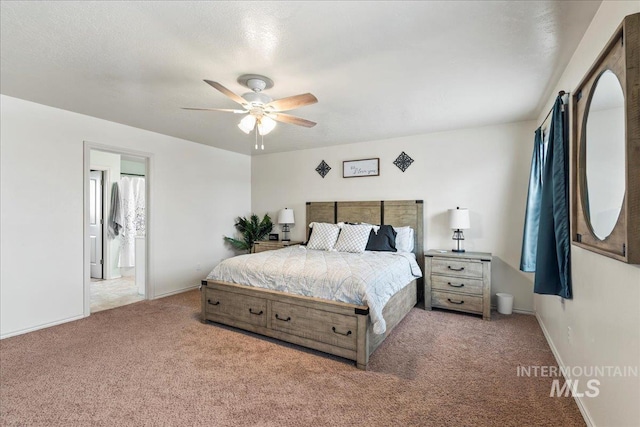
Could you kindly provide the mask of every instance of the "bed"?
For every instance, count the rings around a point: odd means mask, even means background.
[[[271,289],[246,285],[242,277],[233,277],[234,283],[210,278],[202,281],[201,296],[202,322],[213,321],[307,347],[355,361],[358,368],[366,369],[370,356],[418,301],[422,278],[410,277],[406,286],[386,298],[384,306],[377,306],[374,298],[358,304],[287,292],[286,275],[281,277],[281,283]],[[387,224],[396,227],[410,226],[415,232],[415,246],[411,257],[400,254],[377,258],[379,254],[370,254],[356,258],[356,262],[406,262],[413,258],[420,270],[424,272],[423,230],[423,204],[421,200],[402,201],[348,202],[308,202],[306,206],[307,230],[310,223],[319,222],[337,223],[341,222]],[[297,256],[312,262],[319,257],[325,262],[337,258],[339,263],[346,255],[331,253],[318,254],[299,247],[290,248],[247,256],[233,258],[234,263],[267,265],[284,264],[294,269],[297,264],[289,262]]]

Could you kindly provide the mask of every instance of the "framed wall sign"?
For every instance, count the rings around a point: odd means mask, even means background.
[[[372,158],[370,159],[353,160],[347,161],[343,161],[343,178],[359,177],[374,176],[379,176],[379,158]]]

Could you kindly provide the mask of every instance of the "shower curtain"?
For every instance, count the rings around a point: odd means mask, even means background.
[[[126,176],[121,178],[119,185],[120,185],[122,214],[124,218],[124,224],[122,232],[121,249],[119,258],[118,267],[135,267],[135,237],[145,235],[145,181],[144,177],[132,177]]]

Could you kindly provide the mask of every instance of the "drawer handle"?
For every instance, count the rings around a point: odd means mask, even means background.
[[[452,301],[449,297],[448,300],[447,298],[448,302],[455,304],[464,304],[464,301],[463,300],[459,301]]]
[[[352,331],[350,330],[349,329],[347,333],[342,333],[337,331],[335,327],[332,327],[333,332],[340,335],[347,336],[348,336],[352,334]]]
[[[448,269],[454,271],[462,271],[466,268],[462,267],[457,269],[455,268],[450,267],[452,266],[448,266]]]
[[[250,314],[257,315],[262,315],[263,313],[263,311],[262,310],[258,312],[254,312],[251,307],[250,309],[249,307],[249,310]]]
[[[209,298],[208,301],[207,299],[208,304],[215,306],[221,304],[219,303],[221,302],[217,301],[214,303],[213,304]]]
[[[289,322],[291,319],[291,317],[287,317],[286,319],[279,317],[279,314],[278,316],[277,312],[275,316],[277,320],[279,320]]]
[[[459,285],[455,285],[450,282],[448,282],[448,285],[455,288],[459,288],[464,287],[464,284],[463,283]]]

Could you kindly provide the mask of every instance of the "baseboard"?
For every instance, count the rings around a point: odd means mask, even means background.
[[[531,310],[527,310],[523,309],[513,308],[512,310],[514,313],[530,315],[536,315],[535,311]],[[493,305],[491,306],[492,310],[497,310],[497,305]]]
[[[554,344],[548,331],[538,313],[535,313],[535,316],[542,330],[548,344],[557,363],[560,368],[567,368],[563,361],[555,345]],[[587,426],[590,427],[595,427],[595,424],[591,418],[581,398],[576,396],[573,396]],[[565,379],[571,379],[570,377]]]
[[[197,289],[200,287],[200,284],[196,284],[188,287],[177,290],[164,293],[163,294],[155,295],[153,299],[156,299],[170,296]]]
[[[69,322],[79,320],[85,317],[84,315],[80,315],[61,320],[47,323],[28,328],[8,333],[0,336],[0,340],[3,339],[28,333],[58,325]]]

